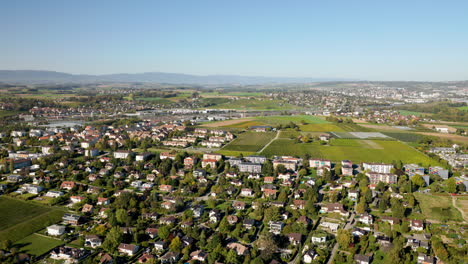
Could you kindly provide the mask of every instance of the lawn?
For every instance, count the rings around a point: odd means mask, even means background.
[[[234,151],[238,151],[255,152],[260,150],[276,136],[276,132],[254,132],[250,131],[238,135],[238,137],[233,141],[225,146],[222,150]]]
[[[414,195],[420,205],[421,210],[426,219],[431,219],[441,221],[463,221],[461,214],[455,207],[454,209],[450,196],[438,196],[430,195],[419,193],[414,193]]]
[[[17,241],[49,225],[60,221],[63,215],[63,211],[49,207],[43,206],[36,203],[28,202],[2,196],[0,199],[0,238],[5,239],[9,239],[12,241]]]
[[[421,135],[413,133],[397,132],[384,132],[382,133],[388,136],[404,142],[417,142],[419,141],[424,137]]]
[[[321,145],[317,142],[307,143],[295,143],[295,141],[288,139],[277,139],[264,150],[261,154],[270,157],[274,155],[284,155],[303,156],[309,154],[315,158],[329,159],[333,161],[339,161],[348,159],[354,162],[384,162],[389,163],[395,160],[401,160],[405,163],[412,163],[421,164],[426,166],[431,165],[442,165],[422,153],[401,142],[396,141],[378,140],[333,139],[331,140],[330,145]]]
[[[46,253],[56,247],[65,243],[61,240],[48,237],[37,234],[32,234],[16,242],[15,246],[19,247],[21,252],[24,252],[31,255],[40,256]]]

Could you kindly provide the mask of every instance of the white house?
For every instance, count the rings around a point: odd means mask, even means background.
[[[50,235],[55,236],[59,236],[65,233],[65,226],[59,225],[52,225],[48,227],[47,228],[47,233]]]
[[[313,235],[311,239],[312,243],[322,243],[326,242],[327,238],[328,237],[324,234],[316,234],[318,235]]]

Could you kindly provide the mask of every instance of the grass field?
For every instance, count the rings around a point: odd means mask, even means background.
[[[231,124],[223,126],[221,127],[228,128],[242,128],[246,129],[252,126],[259,126],[268,125],[264,123],[263,122],[251,120],[252,121],[245,121],[233,124]]]
[[[323,124],[313,124],[299,125],[299,127],[302,131],[311,132],[344,132],[345,130],[337,125],[333,124],[321,123]]]
[[[292,122],[298,124],[302,121],[306,122],[308,124],[331,124],[323,118],[318,116],[304,115],[287,115],[283,116],[270,116],[258,117],[257,119],[267,124],[274,125],[285,124],[289,124],[287,123]]]
[[[63,211],[56,209],[10,198],[3,196],[0,199],[0,238],[5,239],[9,239],[12,241],[17,241],[53,223],[60,221],[63,215]]]
[[[432,165],[442,165],[422,153],[401,142],[384,140],[366,140],[344,139],[332,139],[329,145],[320,145],[316,142],[310,143],[294,143],[294,141],[289,139],[277,139],[264,150],[261,154],[268,156],[279,155],[287,155],[302,156],[309,153],[312,157],[318,158],[329,159],[333,161],[339,161],[348,159],[354,162],[384,162],[388,163],[396,160],[401,160],[405,163],[420,163],[425,166]]]
[[[463,221],[461,214],[455,207],[454,209],[450,196],[436,196],[419,193],[414,192],[414,195],[420,205],[422,213],[426,219],[431,219],[441,221],[447,221],[445,220],[454,221]]]
[[[233,141],[225,146],[222,150],[235,151],[240,151],[255,152],[260,150],[276,136],[276,132],[246,132],[241,134]]]
[[[12,116],[17,115],[22,113],[26,113],[27,112],[14,111],[4,110],[0,110],[0,118]]]
[[[158,104],[169,104],[173,103],[173,102],[165,98],[157,97],[137,97],[136,100],[139,100],[153,103]]]
[[[44,236],[37,234],[32,234],[16,242],[15,246],[19,247],[21,252],[37,256],[44,254],[56,247],[60,245],[64,244],[64,242],[60,240]]]
[[[459,110],[468,111],[468,106],[461,106],[463,107],[458,107]]]
[[[243,151],[235,151],[220,149],[222,150],[216,151],[216,153],[221,154],[225,156],[236,156],[236,157],[241,155],[242,154],[244,156],[254,155],[258,153],[257,152]]]
[[[429,115],[431,114],[426,113],[411,111],[403,110],[399,110],[399,113],[404,116],[407,116],[412,115],[420,117],[420,116],[425,115]]]
[[[279,137],[280,138],[296,138],[301,135],[304,136],[308,136],[312,137],[319,136],[324,133],[320,132],[309,132],[290,130],[281,130]]]
[[[264,94],[257,92],[204,92],[199,95],[202,97],[259,97],[264,95]]]
[[[246,99],[241,99],[237,100],[231,100],[231,101],[211,106],[208,108],[221,109],[230,109],[251,110],[285,110],[298,109],[299,107],[289,104],[285,103],[280,100],[268,100]]]

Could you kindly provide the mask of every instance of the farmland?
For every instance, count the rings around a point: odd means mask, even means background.
[[[275,138],[276,134],[275,132],[257,133],[259,132],[246,132],[241,134],[233,141],[229,144],[225,146],[222,150],[236,151],[240,151],[255,152],[260,150],[274,138]]]
[[[298,107],[285,103],[280,100],[268,100],[246,99],[241,99],[237,100],[232,100],[220,104],[216,104],[209,107],[209,108],[222,109],[231,109],[252,110],[284,110],[297,109]],[[217,97],[212,99],[218,99]]]
[[[354,162],[384,162],[388,163],[397,160],[401,160],[405,163],[420,163],[424,165],[440,165],[439,163],[405,144],[397,141],[377,140],[333,139],[329,145],[321,145],[316,142],[310,143],[296,143],[289,139],[277,139],[264,150],[262,154],[270,157],[274,155],[295,155],[302,156],[309,153],[312,157],[327,159],[334,161],[338,161],[348,159]]]
[[[451,220],[452,221],[463,221],[461,214],[453,205],[450,196],[438,196],[428,195],[420,193],[415,192],[414,195],[420,205],[420,207],[425,219],[431,219],[441,221]]]
[[[9,239],[13,241],[19,240],[51,224],[59,221],[63,215],[62,211],[39,205],[2,196],[0,199],[0,237],[4,239]]]
[[[417,142],[423,138],[423,136],[418,134],[413,133],[395,132],[384,132],[383,134],[387,135],[388,136],[404,142]]]
[[[272,116],[258,117],[257,119],[267,124],[274,125],[285,124],[289,124],[287,123],[291,122],[299,124],[303,121],[307,124],[327,124],[331,123],[327,121],[321,117],[308,115],[293,115],[289,116],[287,115],[285,116]]]
[[[22,251],[28,254],[39,256],[46,253],[52,249],[64,243],[62,240],[52,238],[44,236],[37,234],[32,234],[20,240],[16,244],[16,246],[20,247],[20,251]]]

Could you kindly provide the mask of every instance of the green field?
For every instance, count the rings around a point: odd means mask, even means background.
[[[468,111],[468,106],[461,106],[463,107],[459,107],[457,108],[464,111]]]
[[[135,99],[139,100],[153,103],[158,104],[169,104],[173,103],[173,102],[165,98],[157,97],[138,97]]]
[[[17,241],[49,225],[60,221],[63,215],[63,211],[33,203],[32,203],[3,196],[0,199],[0,239],[9,239],[12,241]]]
[[[299,107],[286,103],[280,100],[268,100],[246,99],[241,99],[237,100],[231,100],[228,102],[223,103],[214,105],[208,108],[221,109],[229,109],[250,110],[285,110],[298,109]],[[212,98],[215,99],[217,98]]]
[[[227,96],[234,97],[257,97],[265,95],[263,93],[255,92],[204,92],[199,95],[202,97],[223,97]]]
[[[330,124],[330,122],[326,121],[324,118],[316,116],[306,115],[286,115],[284,116],[269,116],[257,117],[257,119],[267,124],[274,125],[285,124],[289,124],[287,123],[291,122],[298,124],[302,122],[300,121],[303,121],[308,124]]]
[[[300,127],[301,131],[312,132],[341,132],[345,131],[345,130],[337,125],[333,124],[325,124],[321,123],[323,124],[315,124],[299,125],[299,129]]]
[[[235,124],[224,126],[221,127],[228,128],[242,128],[246,129],[252,126],[261,126],[268,125],[262,122],[256,121],[246,121],[244,122],[243,122]]]
[[[398,132],[384,132],[382,133],[388,136],[404,142],[417,142],[423,138],[423,136],[419,134],[412,133]]]
[[[405,163],[420,163],[426,166],[431,165],[440,165],[439,163],[420,152],[401,142],[396,141],[378,140],[333,139],[331,140],[330,145],[321,145],[317,142],[309,143],[296,143],[292,140],[288,139],[277,139],[264,150],[261,154],[270,157],[274,155],[284,155],[303,156],[308,153],[313,157],[318,158],[329,159],[333,161],[338,161],[348,159],[354,162],[384,162],[388,163],[397,160],[401,160]]]
[[[281,129],[279,138],[296,138],[300,136],[307,136],[312,137],[319,136],[324,133],[320,132],[309,132],[290,130],[282,130]]]
[[[276,136],[276,132],[246,132],[241,134],[233,141],[224,147],[222,150],[234,151],[238,151],[255,152],[260,150],[269,142]]]
[[[420,116],[425,115],[429,115],[431,114],[426,113],[411,111],[403,110],[399,110],[399,113],[404,116],[407,116],[412,115],[420,117]]]
[[[414,195],[418,202],[425,219],[431,219],[441,221],[463,221],[461,214],[453,205],[450,196],[437,196],[424,194],[415,192]]]
[[[22,252],[36,256],[40,256],[46,253],[56,247],[65,243],[61,240],[48,237],[37,234],[32,234],[16,242],[15,246],[19,247],[21,252]]]

